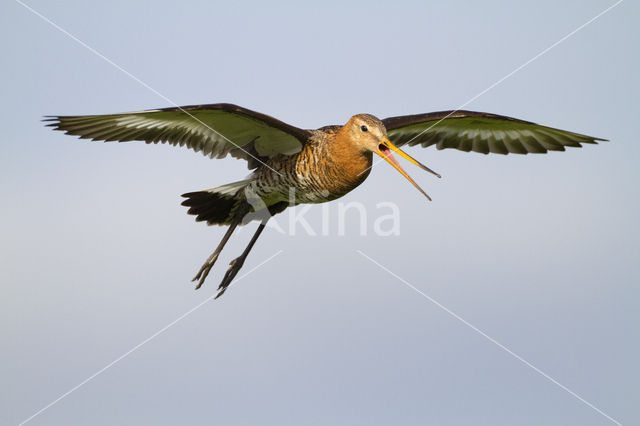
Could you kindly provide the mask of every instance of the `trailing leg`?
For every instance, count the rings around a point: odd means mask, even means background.
[[[228,241],[232,233],[241,222],[244,216],[249,210],[247,203],[243,203],[238,208],[228,229],[217,247],[202,266],[196,276],[191,281],[199,281],[195,289],[199,289],[203,284],[211,269],[214,265],[218,258],[220,253]]]
[[[240,256],[230,262],[230,267],[227,271],[220,284],[218,288],[218,292],[216,299],[222,295],[226,290],[239,271],[242,267],[249,253],[260,235],[265,227],[267,222],[268,218],[261,222],[251,240],[246,248]]]

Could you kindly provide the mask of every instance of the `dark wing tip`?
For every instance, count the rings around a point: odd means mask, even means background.
[[[189,198],[197,196],[203,192],[204,191],[193,191],[195,192],[190,192],[182,194],[181,193],[181,197],[188,198]]]
[[[600,138],[586,135],[579,135],[581,140],[575,141],[579,144],[587,143],[590,144],[597,144],[600,142],[609,142],[609,139]]]
[[[43,116],[41,120],[43,122],[60,122],[62,117],[56,116]]]
[[[66,130],[64,129],[63,128],[63,116],[43,116],[43,117],[40,122],[46,123],[45,126],[47,127],[51,127],[55,130]]]

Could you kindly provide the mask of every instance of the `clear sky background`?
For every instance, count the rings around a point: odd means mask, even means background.
[[[367,205],[370,231],[378,202],[394,201],[402,211],[399,237],[360,236],[355,213],[349,217],[346,237],[337,236],[337,201],[332,206],[329,236],[288,235],[269,230],[260,238],[240,277],[282,249],[282,253],[233,285],[221,300],[209,302],[30,421],[29,425],[425,425],[604,425],[615,424],[356,252],[363,252],[624,425],[640,424],[638,407],[640,291],[638,131],[638,2],[625,1],[464,108],[512,116],[608,139],[608,143],[539,156],[495,156],[411,147],[409,153],[444,175],[441,181],[413,166],[407,169],[435,200],[430,203],[386,163],[377,165],[366,182],[343,199]],[[42,115],[111,113],[172,105],[20,5],[10,0],[0,4],[2,102],[0,324],[0,424],[18,424],[215,293],[229,260],[241,253],[255,224],[234,236],[204,287],[196,292],[189,281],[220,239],[225,229],[196,223],[180,204],[180,194],[238,180],[248,173],[242,160],[211,160],[190,151],[167,146],[90,143],[43,127]],[[230,101],[305,128],[344,123],[354,113],[367,112],[383,117],[457,108],[615,2],[611,1],[472,2],[242,3],[225,2],[31,1],[27,4],[179,105]],[[319,231],[322,208],[316,205],[306,218]]]

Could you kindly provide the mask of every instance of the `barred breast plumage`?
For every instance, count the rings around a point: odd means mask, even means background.
[[[268,205],[284,201],[291,204],[327,202],[341,197],[361,184],[368,176],[372,163],[372,154],[369,150],[364,152],[345,140],[345,136],[339,132],[339,126],[332,126],[312,131],[312,136],[300,152],[294,155],[279,155],[268,160],[265,166],[261,167],[256,171],[249,189],[262,199]]]

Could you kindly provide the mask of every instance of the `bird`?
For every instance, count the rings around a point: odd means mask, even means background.
[[[235,229],[252,221],[260,222],[249,243],[241,255],[232,260],[218,287],[216,298],[223,295],[233,280],[271,217],[297,204],[330,202],[347,194],[366,180],[374,163],[374,153],[392,166],[429,200],[429,195],[417,184],[396,159],[395,154],[437,177],[441,176],[399,148],[403,146],[435,146],[438,150],[449,149],[486,154],[540,154],[607,140],[554,128],[506,116],[482,112],[454,110],[391,117],[380,119],[370,114],[355,114],[344,125],[331,125],[309,130],[290,125],[271,116],[232,104],[213,104],[180,106],[114,114],[43,117],[47,126],[81,138],[102,141],[164,143],[188,148],[211,158],[223,158],[229,156],[246,161],[251,173],[246,179],[203,190],[182,194],[185,199],[182,203],[196,220],[212,225],[229,226],[223,238],[192,280],[197,283],[196,289],[201,287]]]

